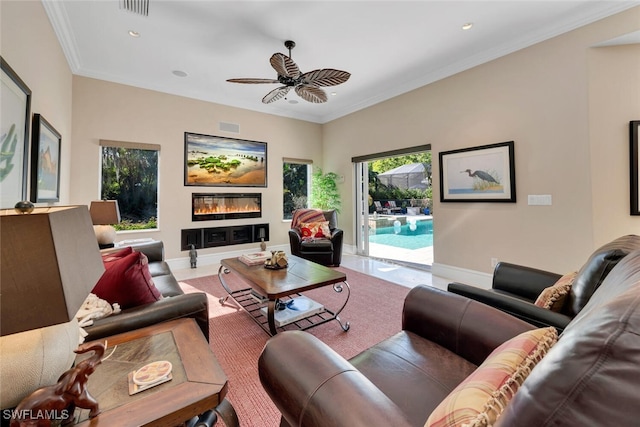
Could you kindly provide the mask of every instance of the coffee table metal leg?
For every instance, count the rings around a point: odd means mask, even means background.
[[[349,330],[350,324],[347,320],[344,324],[339,317],[339,315],[345,307],[349,299],[350,295],[350,286],[345,280],[344,282],[343,282],[345,286],[346,284],[347,294],[346,298],[343,304],[340,308],[334,315],[336,321],[340,324],[341,328],[345,331]],[[334,292],[341,293],[343,289],[342,283],[337,283],[333,285]]]
[[[230,270],[222,266],[221,266],[218,271],[218,277],[223,287],[227,293],[227,295],[219,299],[219,303],[222,305],[227,301],[230,296],[232,296],[232,292],[231,290],[226,283],[224,279],[224,275],[229,274]]]
[[[278,333],[277,332],[275,324],[275,309],[276,301],[274,300],[269,300],[267,304],[267,317],[269,328],[270,333],[273,337],[274,336]]]

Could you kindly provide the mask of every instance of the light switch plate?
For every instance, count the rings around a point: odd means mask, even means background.
[[[550,195],[528,195],[528,205],[552,205],[552,196]]]

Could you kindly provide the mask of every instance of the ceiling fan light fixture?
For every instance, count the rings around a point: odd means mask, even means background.
[[[270,59],[270,63],[272,67],[277,73],[277,79],[251,78],[241,78],[227,79],[227,82],[249,84],[272,83],[280,83],[282,86],[270,91],[261,101],[266,104],[271,103],[283,98],[292,87],[302,99],[312,103],[323,103],[327,101],[327,95],[321,87],[333,86],[341,84],[345,82],[350,78],[351,74],[345,71],[327,68],[314,70],[306,73],[301,73],[299,67],[291,58],[291,51],[296,45],[294,41],[288,40],[284,44],[289,51],[289,56],[278,52],[273,54]]]

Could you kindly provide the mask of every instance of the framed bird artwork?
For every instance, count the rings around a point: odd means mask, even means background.
[[[505,202],[516,203],[514,141],[500,143],[448,151],[439,153],[440,179],[440,202]]]

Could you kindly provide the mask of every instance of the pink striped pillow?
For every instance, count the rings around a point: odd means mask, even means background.
[[[326,221],[325,217],[322,210],[316,209],[297,209],[293,214],[291,225],[291,228],[295,228],[299,227],[301,223],[309,223]]]
[[[557,330],[552,327],[546,327],[525,332],[504,343],[494,350],[480,366],[450,393],[436,408],[428,418],[425,427],[450,427],[459,426],[476,427],[493,425],[505,407],[533,368],[544,356],[557,340]]]

